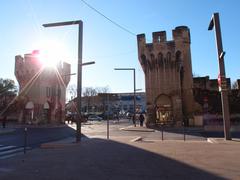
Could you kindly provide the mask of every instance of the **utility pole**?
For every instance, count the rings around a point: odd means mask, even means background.
[[[133,107],[134,105],[133,109],[134,107],[133,112],[133,121],[135,128],[136,126],[136,79],[135,72],[135,68],[114,68],[114,70],[122,70],[133,71],[133,87],[134,85],[133,92],[134,96],[133,101]]]
[[[81,141],[81,123],[82,117],[81,113],[82,101],[81,97],[82,91],[82,66],[87,65],[93,64],[95,63],[94,61],[83,63],[82,62],[82,53],[83,35],[83,22],[80,20],[75,20],[77,21],[73,21],[59,22],[53,23],[43,24],[43,27],[52,27],[63,26],[74,25],[78,25],[78,59],[77,64],[78,62],[77,69],[77,106],[78,116],[76,120],[76,141],[77,143]]]
[[[223,50],[221,32],[219,16],[219,13],[214,13],[211,20],[209,25],[208,30],[212,30],[214,26],[215,28],[215,34],[217,49],[219,66],[220,84],[221,91],[222,107],[223,120],[224,128],[224,132],[225,140],[231,140],[230,127],[230,117],[229,110],[228,91],[226,77],[225,72],[224,57],[225,53]]]

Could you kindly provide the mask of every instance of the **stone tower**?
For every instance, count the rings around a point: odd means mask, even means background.
[[[192,115],[194,102],[192,89],[193,85],[190,43],[191,43],[189,27],[184,26],[178,26],[172,32],[173,40],[167,41],[166,31],[154,32],[152,33],[153,41],[152,43],[146,43],[145,33],[137,35],[138,49],[138,55],[139,61],[145,74],[146,99],[147,117],[147,125],[152,125],[162,123],[176,125],[180,125],[183,120],[186,122]]]

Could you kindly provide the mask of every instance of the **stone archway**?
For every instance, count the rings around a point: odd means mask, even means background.
[[[43,120],[47,123],[49,123],[51,119],[50,106],[48,102],[45,102],[43,105]]]
[[[160,94],[155,100],[155,104],[156,110],[155,108],[156,114],[156,124],[172,124],[173,120],[173,114],[172,101],[170,97],[164,94]]]
[[[28,101],[25,106],[25,110],[24,121],[30,124],[32,124],[34,119],[34,103],[32,101]]]

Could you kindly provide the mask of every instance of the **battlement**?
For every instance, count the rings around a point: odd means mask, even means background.
[[[41,70],[44,66],[43,62],[38,58],[39,56],[39,51],[36,50],[31,53],[28,54],[24,54],[24,58],[20,55],[15,56],[15,75],[18,81],[19,82],[24,81],[28,81],[38,73],[41,72],[41,77],[47,77],[49,76],[48,72],[55,72],[55,68],[49,67],[45,67],[42,72],[42,70]],[[70,76],[64,76],[71,73],[71,66],[69,63],[65,62],[60,62],[56,65],[57,71],[63,78],[66,85],[68,84],[70,80]],[[55,74],[57,73],[52,73]]]
[[[162,31],[154,32],[152,34],[152,43],[154,44],[170,42],[175,41],[182,41],[188,43],[190,43],[190,31],[188,27],[186,26],[179,26],[172,30],[172,34],[173,40],[167,40],[167,38],[166,31]],[[146,45],[146,39],[145,34],[138,34],[137,37],[138,45]]]
[[[186,26],[179,26],[175,28],[172,32],[173,39],[174,41],[181,40],[185,42],[190,43],[191,41],[190,35],[190,31],[188,27]]]
[[[154,32],[152,33],[153,43],[167,42],[166,41],[167,37],[166,36],[166,31],[160,31],[158,32]]]

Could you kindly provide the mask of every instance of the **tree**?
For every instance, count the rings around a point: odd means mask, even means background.
[[[105,87],[95,87],[97,88],[90,87],[86,87],[83,91],[83,97],[86,97],[87,103],[87,112],[88,112],[90,104],[90,99],[91,99],[90,97],[99,95],[97,94],[99,93],[105,93],[109,92],[109,87],[107,86]]]
[[[67,93],[69,93],[71,97],[70,96],[70,100],[71,100],[77,97],[77,86],[74,84],[70,85],[67,89]]]
[[[96,96],[98,94],[97,89],[98,88],[86,87],[83,92],[83,96],[85,97],[85,96],[89,97],[90,96]]]
[[[200,75],[194,72],[193,72],[192,76],[193,74],[193,78],[198,77],[200,77]]]
[[[6,111],[14,97],[16,96],[17,92],[17,88],[14,81],[10,79],[6,79],[0,78],[0,110],[1,112]]]
[[[233,89],[238,89],[239,87],[238,86],[238,82],[237,79],[234,83],[233,81],[232,88]]]
[[[15,80],[7,79],[0,78],[0,96],[2,96],[6,94],[17,94],[17,88],[14,81]]]
[[[95,89],[97,89],[97,93],[109,93],[110,91],[110,90],[109,86],[104,86],[106,87],[99,87]]]
[[[106,87],[87,87],[83,88],[82,95],[86,101],[85,101],[87,105],[86,110],[87,112],[89,109],[91,97],[99,95],[97,94],[100,93],[108,93],[110,91],[108,86],[104,86]],[[77,86],[73,84],[74,85],[70,85],[67,89],[67,93],[71,95],[70,101],[74,100],[75,101],[76,101],[77,93]]]

